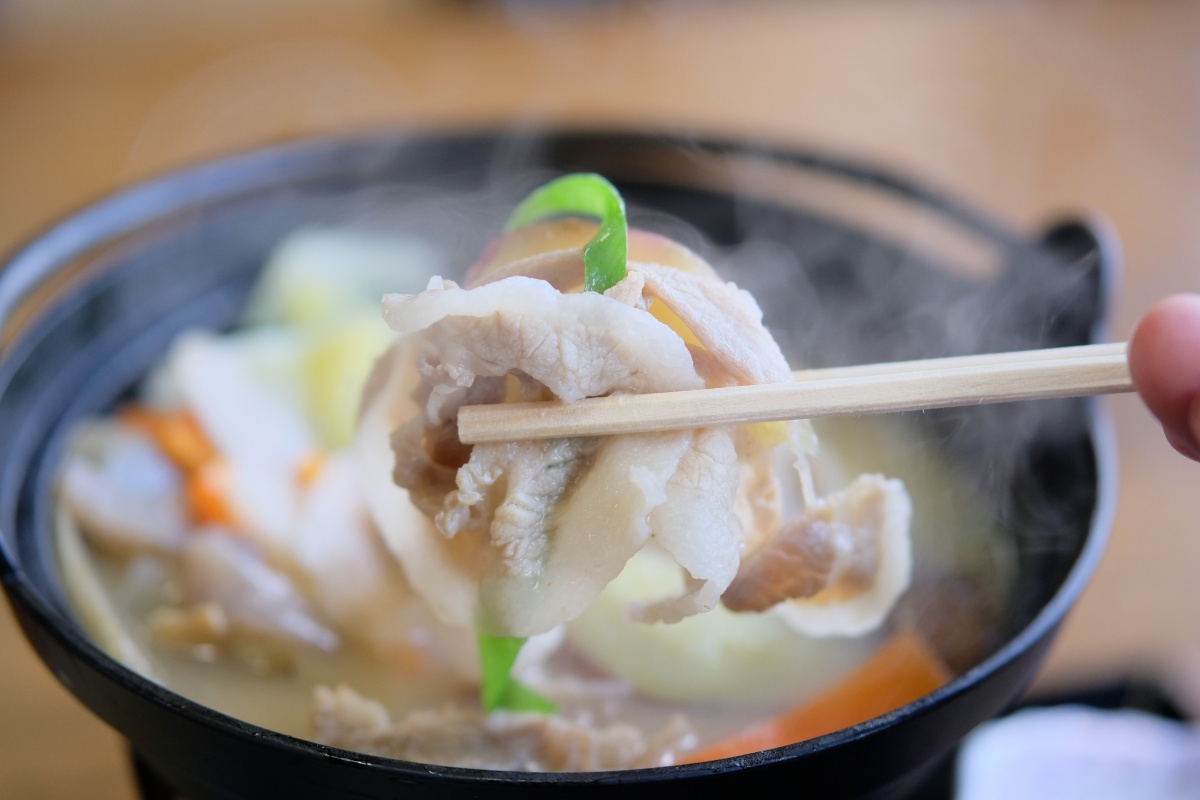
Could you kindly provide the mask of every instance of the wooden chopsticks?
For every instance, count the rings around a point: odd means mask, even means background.
[[[473,443],[629,433],[829,416],[895,412],[955,406],[1124,392],[1133,390],[1124,343],[1094,345],[798,371],[794,382],[675,392],[590,398],[571,405],[549,402],[465,406],[458,411],[459,438],[465,443]]]

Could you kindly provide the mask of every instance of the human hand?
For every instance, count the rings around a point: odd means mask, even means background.
[[[1151,308],[1138,324],[1130,340],[1128,358],[1134,385],[1147,407],[1162,423],[1167,439],[1177,451],[1194,460],[1200,461],[1200,294],[1182,294],[1166,298]]]

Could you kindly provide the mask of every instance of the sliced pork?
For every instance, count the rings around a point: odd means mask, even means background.
[[[744,556],[737,576],[724,594],[723,603],[734,611],[761,611],[772,608],[800,631],[813,635],[856,635],[876,629],[908,586],[912,570],[908,534],[912,508],[902,482],[877,475],[861,475],[847,489],[817,501],[755,550]]]
[[[434,520],[435,528],[380,524],[418,591],[453,622],[522,637],[546,631],[578,615],[652,535],[651,514],[662,507],[683,510],[699,491],[699,474],[726,486],[723,503],[730,503],[736,486],[736,457],[728,434],[663,433],[607,439],[524,442],[461,447],[452,436],[459,406],[489,399],[551,397],[567,402],[612,393],[694,389],[704,386],[680,337],[645,312],[618,299],[592,293],[562,294],[547,283],[518,275],[467,290],[448,282],[433,283],[424,294],[387,297],[384,314],[394,329],[414,335],[405,355],[382,361],[374,383],[386,384],[395,370],[413,371],[412,350],[419,382],[409,390],[416,402],[413,417],[390,429],[395,479]],[[687,565],[695,586],[685,597],[647,614],[674,618],[713,606],[735,572],[742,532],[735,518],[727,512],[702,516],[701,525],[675,537],[662,525],[663,543]],[[406,403],[398,378],[367,407],[361,439],[366,450],[379,447],[377,422],[389,404]],[[385,491],[374,492],[377,507],[388,503]]]
[[[673,622],[713,608],[723,594],[732,608],[762,610],[773,606],[804,632],[856,633],[875,626],[908,582],[907,496],[898,481],[821,500],[814,491],[808,458],[816,452],[816,438],[805,421],[612,437],[464,445],[457,438],[457,412],[463,405],[538,400],[572,403],[590,397],[791,380],[790,367],[762,322],[762,312],[750,294],[720,279],[693,253],[653,236],[642,242],[649,251],[670,255],[680,266],[630,260],[626,278],[604,293],[563,291],[583,284],[580,249],[562,243],[583,234],[573,226],[562,236],[544,230],[505,246],[472,272],[474,287],[434,278],[424,293],[386,296],[383,317],[404,339],[379,363],[367,394],[358,445],[365,472],[386,470],[432,524],[413,524],[394,488],[373,477],[369,504],[413,587],[449,622],[512,637],[542,633],[577,616],[638,550],[651,540],[683,570],[683,592],[629,610],[641,622]],[[782,480],[774,453],[780,446],[790,451],[795,470],[783,483],[798,486],[801,518],[784,521]],[[797,572],[801,583],[786,585],[780,574]]]

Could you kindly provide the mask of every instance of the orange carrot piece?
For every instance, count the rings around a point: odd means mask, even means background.
[[[123,407],[118,413],[124,423],[141,431],[151,438],[160,450],[184,475],[184,498],[192,520],[199,524],[215,524],[233,528],[238,520],[229,499],[229,486],[228,467],[221,459],[196,417],[189,410],[161,411],[134,404]],[[308,467],[314,478],[321,466],[315,463]]]
[[[296,469],[295,477],[297,485],[302,489],[306,489],[312,485],[320,475],[325,466],[325,458],[322,453],[314,451],[302,458]]]
[[[687,756],[686,763],[696,763],[752,753],[810,739],[848,727],[884,714],[926,695],[948,682],[953,676],[933,650],[916,632],[906,631],[896,634],[854,672],[814,699],[782,715],[756,724],[722,741]]]
[[[139,405],[127,405],[121,407],[117,413],[118,419],[124,424],[142,433],[159,445],[157,431],[160,413]]]
[[[139,406],[127,406],[120,412],[121,420],[143,431],[153,439],[160,449],[177,467],[186,472],[196,470],[216,457],[216,450],[194,416],[188,411],[158,411]]]
[[[214,524],[233,528],[236,523],[236,516],[228,500],[228,470],[225,464],[214,459],[200,468],[187,473],[185,480],[185,496],[192,519],[200,524]]]

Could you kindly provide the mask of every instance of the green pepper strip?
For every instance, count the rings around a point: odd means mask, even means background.
[[[511,669],[527,638],[494,636],[481,632],[477,634],[482,676],[482,700],[485,709],[489,712],[502,708],[517,711],[530,711],[544,713],[554,713],[557,709],[553,702],[511,677]]]
[[[585,271],[585,290],[602,293],[625,277],[628,248],[626,214],[623,200],[614,186],[603,177],[589,172],[563,176],[548,183],[531,193],[514,211],[505,226],[506,232],[547,219],[568,215],[592,216],[600,219],[599,231],[583,248]],[[553,713],[556,709],[552,702],[511,677],[511,669],[526,639],[521,637],[502,637],[479,632],[477,636],[482,674],[482,699],[485,709],[490,712],[500,708]]]
[[[585,271],[585,290],[603,293],[625,277],[628,254],[628,234],[624,201],[615,187],[602,176],[592,173],[575,173],[553,180],[533,192],[517,206],[505,226],[506,232],[550,218],[568,215],[594,216],[600,219],[599,231],[583,248]]]

